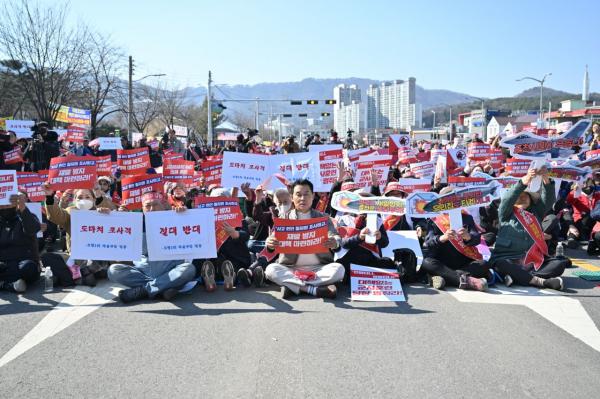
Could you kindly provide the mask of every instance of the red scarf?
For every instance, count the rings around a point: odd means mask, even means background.
[[[453,247],[459,252],[465,256],[471,259],[476,260],[482,260],[483,258],[479,252],[476,247],[468,246],[463,241],[462,236],[457,238],[450,238],[449,240]],[[450,226],[449,214],[442,214],[432,219],[436,225],[442,232],[444,234],[449,230]]]
[[[534,242],[532,246],[528,251],[524,259],[523,264],[526,265],[532,263],[536,272],[540,268],[544,261],[544,257],[548,255],[548,248],[544,238],[543,230],[537,218],[533,214],[518,207],[514,207],[514,213],[517,219],[521,224],[533,240]]]

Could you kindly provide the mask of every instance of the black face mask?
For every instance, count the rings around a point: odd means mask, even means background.
[[[16,216],[16,209],[15,207],[12,207],[8,208],[0,209],[0,218],[6,219],[9,220],[14,219]]]

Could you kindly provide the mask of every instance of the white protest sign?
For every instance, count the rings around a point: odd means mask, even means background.
[[[398,248],[409,249],[413,251],[417,259],[417,270],[419,269],[424,257],[422,251],[417,235],[417,232],[413,230],[402,230],[400,231],[387,231],[389,242],[388,246],[382,249],[382,255],[389,258],[394,259],[394,255],[393,250]]]
[[[102,150],[122,150],[121,138],[119,137],[102,137],[98,138],[99,145],[99,149]]]
[[[37,218],[41,225],[42,221],[42,216],[41,203],[37,202],[29,202],[31,203],[26,203],[26,206],[32,214],[34,214]],[[37,238],[42,238],[44,233],[40,230],[37,234]]]
[[[463,228],[462,213],[460,209],[455,209],[448,212],[450,225],[450,229],[457,231]]]
[[[17,139],[24,138],[28,138],[32,137],[31,127],[35,125],[35,122],[31,120],[12,120],[8,119],[4,122],[6,123],[6,130],[15,132]]]
[[[296,153],[276,155],[269,156],[269,175],[281,173],[288,181],[293,181],[299,179],[307,179],[312,182],[316,181],[317,171],[316,160],[318,157],[318,153],[313,153],[306,152],[302,153]]]
[[[319,168],[318,173],[318,178],[313,183],[315,192],[329,192],[333,184],[337,181],[338,175],[338,164],[343,161],[343,153],[342,149],[334,149],[330,150],[318,151],[318,164]]]
[[[148,257],[150,261],[165,260],[175,260],[216,258],[217,254],[215,232],[214,209],[193,209],[182,212],[166,211],[149,212],[145,214],[146,237],[148,250]]]
[[[362,158],[354,164],[356,170],[354,179],[355,183],[362,187],[370,187],[372,184],[371,171],[376,171],[378,183],[381,189],[386,184],[389,170],[391,164],[392,156],[375,156]]]
[[[188,128],[184,126],[173,125],[172,128],[175,132],[175,135],[178,137],[187,137],[188,133]],[[168,134],[170,127],[168,126],[165,127],[165,132],[167,132]]]
[[[72,210],[71,215],[71,258],[75,260],[135,261],[140,261],[142,254],[142,224],[143,214],[138,212],[111,212],[107,214],[102,214],[96,211]]]
[[[308,146],[309,153],[310,152],[318,152],[334,150],[342,150],[344,145],[340,144],[318,144],[316,145],[312,144]]]
[[[389,301],[404,302],[405,298],[399,278],[398,272],[395,270],[363,266],[351,264],[351,299],[354,301],[372,301],[376,302]]]
[[[226,151],[223,154],[221,186],[226,188],[239,187],[245,183],[250,183],[250,188],[255,188],[269,176],[269,162],[271,157],[267,155],[252,154]]]
[[[17,185],[16,170],[0,170],[0,205],[8,205],[10,202],[10,196],[16,194],[17,194]]]

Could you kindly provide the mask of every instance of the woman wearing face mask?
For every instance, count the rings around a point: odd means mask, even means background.
[[[96,210],[102,213],[109,213],[114,208],[114,204],[107,198],[103,194],[103,193],[97,185],[94,190],[84,189],[74,189],[73,204],[65,209],[58,206],[55,196],[55,192],[51,189],[48,183],[44,183],[43,188],[46,195],[45,207],[48,220],[56,224],[64,229],[66,233],[66,252],[70,254],[71,228],[71,212],[74,210]],[[110,263],[103,262],[79,260],[75,260],[75,264],[69,269],[61,256],[52,253],[42,254],[42,262],[47,266],[51,267],[54,275],[58,278],[60,284],[65,285],[73,285],[76,283],[81,283],[85,285],[95,285],[97,277],[103,278],[106,277],[106,269]]]

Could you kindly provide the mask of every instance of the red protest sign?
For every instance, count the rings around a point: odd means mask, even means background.
[[[40,177],[37,173],[27,172],[17,172],[17,183],[20,190],[26,192],[28,199],[32,202],[40,202],[45,200],[45,194],[42,185],[47,179]]]
[[[21,149],[18,147],[10,151],[4,152],[3,155],[4,164],[8,165],[23,162]]]
[[[55,157],[50,160],[50,168],[48,174],[48,181],[52,190],[57,191],[63,191],[69,189],[93,189],[97,179],[96,164],[96,159],[89,157],[68,156],[66,157]]]
[[[487,180],[486,178],[471,177],[461,176],[448,176],[448,185],[456,187],[467,187],[481,185],[485,185]]]
[[[141,202],[141,198],[144,193],[152,191],[162,193],[163,189],[163,185],[162,176],[155,174],[149,174],[147,175],[139,175],[122,178],[121,182],[122,190],[122,200],[121,205],[130,210],[141,209],[142,204]]]
[[[206,187],[212,184],[221,185],[222,165],[222,159],[215,159],[217,160],[203,161],[201,163],[201,171],[204,177]]]
[[[165,161],[163,165],[163,177],[164,181],[177,182],[182,182],[187,185],[191,185],[193,181],[194,175],[194,171],[195,161],[188,161],[181,159],[171,159]]]
[[[415,153],[413,149],[409,147],[403,147],[398,149],[398,161],[402,164],[418,163],[418,160]]]
[[[323,245],[328,239],[328,217],[321,217],[302,220],[283,219],[275,218],[273,229],[275,237],[279,242],[277,249],[277,253],[304,254],[326,253],[330,250]]]
[[[67,141],[75,143],[83,143],[85,139],[85,136],[87,129],[77,126],[73,125],[69,125],[64,140]]]
[[[472,161],[487,161],[490,157],[490,153],[491,149],[489,144],[483,143],[469,143],[467,153],[467,158]]]
[[[491,149],[490,152],[490,156],[491,164],[492,168],[496,171],[499,171],[503,166],[503,162],[504,164],[505,157],[501,149]]]
[[[532,162],[531,160],[525,159],[510,158],[506,161],[505,166],[505,170],[510,176],[515,177],[522,177],[526,175],[529,169]]]
[[[145,148],[140,148],[128,150],[117,150],[117,164],[123,175],[141,175],[145,174],[147,169],[150,168],[150,162],[148,148],[144,147]]]
[[[217,249],[219,249],[226,240],[229,237],[223,228],[223,223],[227,222],[231,227],[242,227],[242,222],[243,216],[237,199],[228,197],[196,197],[196,208],[203,209],[212,208],[214,211],[215,219],[216,241]]]
[[[106,155],[108,156],[104,156],[96,157],[97,164],[97,174],[100,176],[110,176],[113,174],[112,167],[112,163],[110,155]]]

